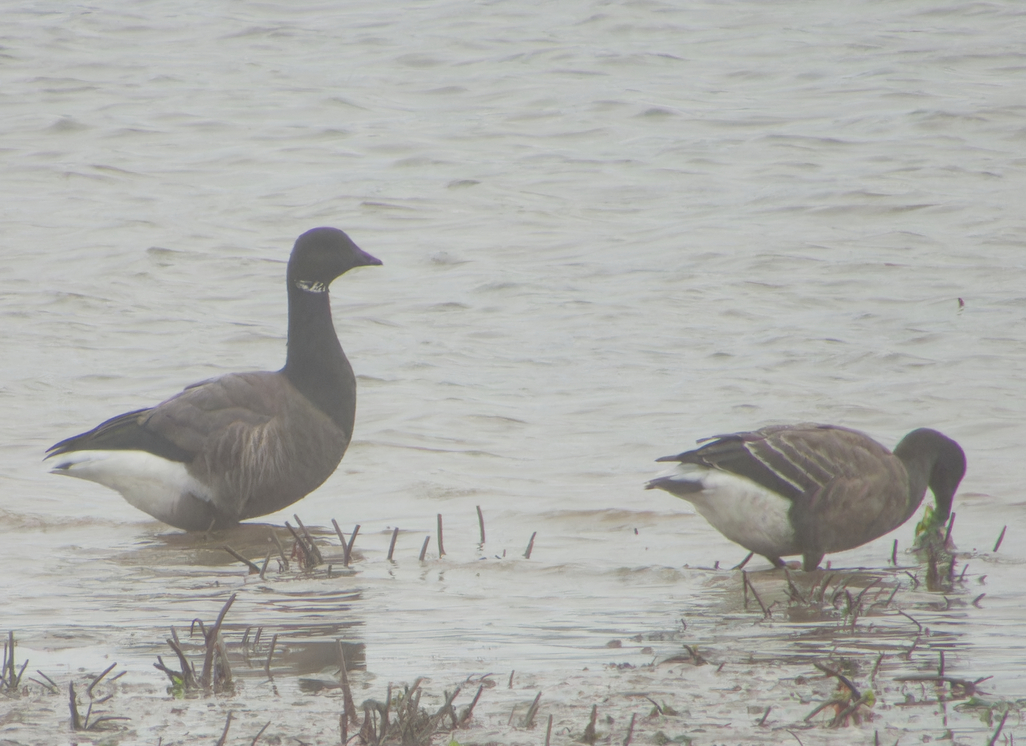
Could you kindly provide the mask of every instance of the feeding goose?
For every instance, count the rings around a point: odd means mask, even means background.
[[[355,418],[356,380],[333,327],[328,289],[333,280],[355,267],[382,263],[361,250],[341,229],[315,228],[298,237],[287,265],[288,335],[286,363],[280,371],[234,373],[198,383],[156,406],[119,415],[82,434],[61,441],[48,449],[46,459],[55,459],[51,472],[93,481],[120,492],[130,504],[169,525],[189,531],[222,528],[285,508],[317,488],[334,472],[350,442]]]
[[[646,489],[659,488],[690,502],[710,524],[728,538],[780,567],[784,556],[802,555],[804,571],[815,570],[825,554],[858,547],[899,527],[918,509],[928,486],[935,496],[937,521],[947,521],[956,490],[967,468],[964,452],[956,442],[937,431],[925,428],[912,431],[891,451],[861,432],[831,425],[801,424],[766,428],[711,438],[697,449],[656,460],[679,463],[677,473],[648,481]]]

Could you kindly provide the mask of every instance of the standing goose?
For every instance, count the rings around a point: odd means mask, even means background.
[[[275,512],[297,501],[322,484],[336,469],[351,440],[355,416],[356,380],[332,325],[328,288],[333,280],[354,267],[382,264],[354,244],[344,232],[333,228],[314,228],[297,239],[287,266],[288,320],[287,360],[281,371],[236,373],[197,383],[155,407],[128,412],[108,420],[92,430],[57,443],[48,450],[46,459],[55,459],[51,472],[97,482],[120,492],[130,504],[169,525],[189,531],[228,527],[242,520]]]
[[[767,428],[711,438],[701,448],[656,460],[680,463],[678,473],[650,480],[645,489],[659,488],[694,504],[698,512],[724,536],[781,567],[781,556],[802,555],[804,571],[815,570],[825,554],[854,548],[886,534],[904,523],[919,507],[928,486],[935,495],[937,520],[947,521],[956,490],[967,468],[964,452],[956,442],[934,430],[924,428],[911,431],[892,452],[861,432],[829,425],[803,424]]]

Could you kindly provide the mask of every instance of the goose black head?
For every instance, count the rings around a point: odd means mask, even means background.
[[[360,249],[343,231],[328,227],[313,228],[304,233],[297,239],[289,260],[287,273],[289,286],[316,293],[325,292],[332,281],[354,267],[373,265],[382,265],[381,261]]]

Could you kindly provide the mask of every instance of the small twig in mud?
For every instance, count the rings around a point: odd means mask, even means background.
[[[223,732],[221,736],[216,745],[217,746],[224,746],[226,743],[229,730],[233,717],[233,713],[230,711],[227,716],[226,721]]]
[[[513,687],[513,680],[515,672],[515,670],[511,670],[511,671],[508,682],[508,689],[512,689]]]
[[[262,569],[254,563],[240,554],[238,552],[228,545],[223,545],[223,549],[231,555],[237,560],[246,565],[249,569],[249,574],[260,574]]]
[[[470,720],[472,716],[473,710],[482,694],[485,685],[479,685],[478,690],[470,704],[459,716],[457,727],[464,727]]]
[[[977,608],[980,608],[979,603],[987,594],[985,593],[981,593],[970,603]]]
[[[873,668],[869,677],[870,681],[875,681],[876,675],[885,656],[885,653],[880,653]]]
[[[532,533],[532,534],[524,554],[524,559],[530,559],[532,553],[537,532]]]
[[[117,663],[113,663],[93,680],[87,690],[87,696],[91,699],[93,699],[93,688],[109,673],[116,667]]]
[[[631,721],[630,722],[627,735],[623,743],[623,746],[630,746],[631,740],[632,739],[636,716],[636,713],[632,713]]]
[[[1002,529],[994,547],[993,552],[998,552],[1004,538],[1007,528],[1006,524]]]
[[[339,657],[340,661],[339,666],[339,678],[343,693],[343,699],[344,715],[356,726],[359,722],[358,714],[356,710],[348,677],[348,671],[345,659],[344,650],[341,639],[336,639]]]
[[[743,583],[751,590],[753,596],[759,605],[764,614],[764,618],[770,618],[770,612],[761,600],[756,590],[752,584],[746,572],[742,570]]]
[[[787,730],[788,733],[797,740],[800,746],[804,746],[801,740],[793,731],[789,730]]]
[[[548,721],[546,733],[545,746],[550,746],[550,741],[553,722],[553,716],[551,713],[548,718]]]
[[[938,676],[943,678],[944,674],[945,664],[944,650],[939,651],[939,655]]]
[[[593,705],[591,712],[589,724],[585,728],[581,741],[588,744],[594,744],[597,739],[596,727],[597,715],[597,705]]]
[[[425,537],[419,557],[419,561],[423,562],[425,560],[426,554],[430,539],[430,535]]]
[[[535,715],[536,716],[542,692],[539,691],[529,708],[522,722],[522,727],[530,729],[533,728]]]
[[[752,558],[754,556],[754,552],[749,552],[749,554],[738,564],[731,569],[734,570],[739,570],[743,569]]]
[[[477,513],[479,522],[480,536],[480,544],[482,547],[485,543],[485,528],[483,514],[480,506],[476,506]]]
[[[897,566],[897,557],[898,541],[896,538],[893,543],[892,553],[891,558],[891,562],[893,566]]]
[[[1010,710],[1006,709],[998,726],[994,734],[988,743],[988,746],[995,746],[1002,730],[1008,717]]]
[[[772,705],[768,705],[762,717],[757,725],[761,727],[765,726],[768,717],[772,709]]]
[[[437,531],[438,547],[439,559],[445,555],[443,539],[443,527],[442,514],[438,513],[437,516]]]
[[[389,561],[393,561],[393,555],[399,531],[399,527],[395,527],[393,530],[388,552],[386,559]]]

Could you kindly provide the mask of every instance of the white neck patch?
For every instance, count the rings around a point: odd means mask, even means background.
[[[328,285],[324,283],[315,281],[297,280],[295,282],[296,287],[304,291],[312,293],[323,293],[328,291]]]

